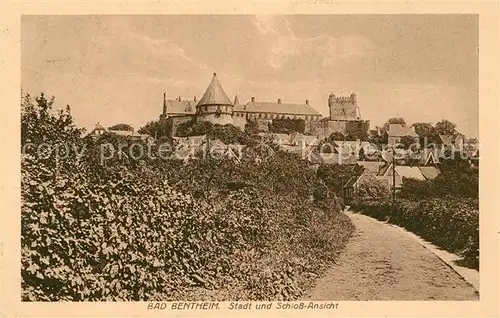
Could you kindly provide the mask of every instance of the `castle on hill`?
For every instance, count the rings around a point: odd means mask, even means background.
[[[195,97],[191,100],[183,100],[180,96],[173,100],[168,99],[165,92],[163,98],[163,111],[159,118],[163,127],[172,127],[174,136],[177,125],[195,118],[199,121],[205,121],[221,125],[230,124],[244,129],[246,124],[252,121],[256,122],[259,130],[266,132],[270,123],[274,120],[283,119],[303,119],[306,123],[306,133],[320,138],[324,138],[337,131],[347,135],[352,131],[361,129],[368,131],[370,121],[362,120],[360,110],[357,104],[357,96],[353,93],[348,97],[336,97],[333,93],[328,97],[329,117],[325,118],[311,106],[308,100],[303,103],[286,103],[279,99],[275,102],[259,101],[253,96],[249,102],[240,105],[238,96],[231,102],[221,85],[215,72],[209,84],[199,102]],[[170,121],[172,125],[166,125]]]

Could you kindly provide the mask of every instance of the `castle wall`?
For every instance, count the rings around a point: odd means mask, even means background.
[[[343,120],[330,120],[326,121],[312,121],[306,122],[306,130],[305,132],[311,135],[316,136],[320,139],[326,138],[335,132],[340,132],[345,135],[352,133],[361,129],[367,132],[369,131],[370,121],[355,120],[351,121]]]
[[[246,126],[247,122],[246,118],[241,116],[237,116],[233,115],[233,125],[243,130],[245,129],[245,124]]]
[[[217,115],[212,113],[213,114],[200,114],[197,118],[201,121],[208,121],[214,124],[224,125],[229,124],[233,124],[233,117],[229,114],[227,114],[223,113],[218,116]]]

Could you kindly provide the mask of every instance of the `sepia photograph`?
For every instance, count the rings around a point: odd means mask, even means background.
[[[371,5],[292,1],[288,3],[205,3],[195,0],[183,3],[115,4],[36,4],[29,7],[24,3],[1,5],[0,36],[1,101],[0,242],[0,315],[5,317],[134,316],[218,317],[266,315],[273,316],[469,316],[494,317],[500,313],[497,300],[499,288],[498,211],[499,78],[498,4],[389,4]]]
[[[324,15],[25,15],[21,21],[21,301],[231,301],[230,307],[243,309],[253,301],[281,301],[281,306],[292,306],[285,301],[305,301],[302,306],[336,306],[312,301],[369,300],[479,300],[479,72],[478,15]]]

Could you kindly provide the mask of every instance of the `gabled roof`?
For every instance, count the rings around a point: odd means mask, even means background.
[[[211,81],[208,87],[200,100],[197,105],[234,105],[230,101],[217,78],[216,73],[214,73]]]
[[[427,180],[431,180],[435,178],[439,175],[440,171],[436,167],[430,166],[425,166],[423,167],[419,167],[419,169],[422,174]]]
[[[289,134],[275,133],[259,133],[258,135],[265,138],[266,137],[267,137],[271,138],[273,142],[278,144],[280,145],[287,144],[285,145],[289,145],[291,144],[290,142],[292,138],[293,137]]]
[[[418,136],[412,128],[403,124],[390,124],[388,133],[389,137],[401,137],[405,136],[418,137]]]
[[[395,169],[397,174],[402,178],[410,178],[418,180],[425,180],[425,178],[418,167],[410,166],[396,166]]]
[[[257,102],[249,102],[246,104],[235,108],[234,111],[242,111],[252,113],[266,113],[281,114],[304,115],[309,115],[321,116],[321,114],[309,105],[305,104],[286,103],[270,102]]]
[[[168,100],[166,101],[167,105],[167,114],[194,114],[195,110],[196,102],[188,100]]]
[[[98,122],[97,122],[94,129],[97,130],[102,130],[106,131],[106,128],[103,126]]]
[[[292,133],[291,135],[290,142],[291,144],[298,143],[304,143],[307,145],[309,145],[314,146],[319,145],[320,141],[316,136],[310,136],[299,133]]]
[[[378,174],[380,170],[386,163],[382,161],[357,161],[357,165],[358,165],[362,167],[370,173],[373,174],[378,175]]]
[[[463,143],[465,140],[465,136],[464,136],[460,134],[456,134],[454,135],[439,135],[441,142],[445,145],[452,145],[458,141],[460,139],[462,139]]]
[[[362,176],[354,176],[350,178],[344,186],[343,188],[348,188],[353,187],[356,183]]]

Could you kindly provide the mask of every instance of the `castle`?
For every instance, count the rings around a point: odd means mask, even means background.
[[[272,121],[278,119],[303,119],[306,123],[306,133],[322,139],[337,131],[347,134],[353,131],[361,129],[368,131],[370,121],[362,120],[355,93],[353,93],[348,97],[337,97],[333,94],[329,95],[328,102],[330,114],[328,118],[323,118],[319,112],[312,108],[308,100],[303,103],[287,103],[278,98],[276,102],[262,101],[257,101],[255,97],[245,104],[240,104],[238,96],[231,102],[221,85],[215,72],[210,83],[199,101],[195,97],[191,100],[182,100],[180,96],[173,100],[168,99],[164,92],[163,105],[163,111],[159,118],[163,126],[170,121],[173,132],[175,136],[175,127],[182,123],[194,119],[222,125],[231,124],[243,129],[248,122],[253,121],[257,123],[258,129],[265,132]]]

